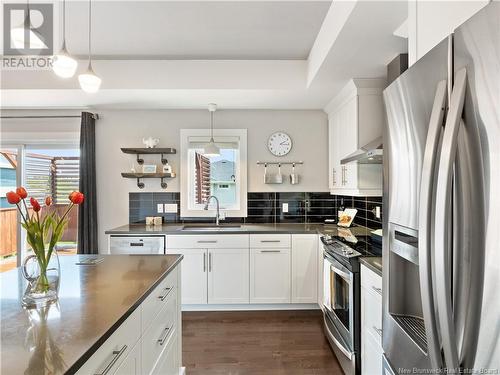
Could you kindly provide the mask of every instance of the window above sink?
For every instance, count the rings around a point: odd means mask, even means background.
[[[214,140],[220,151],[220,155],[210,156],[204,154],[204,146],[210,141],[210,131],[206,129],[182,129],[180,133],[181,155],[181,217],[214,217],[216,212],[216,199],[211,200],[208,210],[204,210],[206,200],[211,196],[217,197],[220,204],[221,217],[247,217],[247,129],[214,129]]]

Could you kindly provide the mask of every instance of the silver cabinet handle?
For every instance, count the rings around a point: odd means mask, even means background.
[[[118,351],[119,350],[114,350],[112,353],[113,357],[109,363],[106,366],[103,371],[99,373],[95,373],[95,375],[105,375],[109,373],[109,372],[120,357],[125,351],[127,349],[127,345],[125,345]]]
[[[372,326],[373,330],[381,337],[382,337],[382,329],[375,327],[377,326]]]
[[[279,253],[282,251],[280,250],[262,250],[259,252],[264,253]]]
[[[432,291],[433,285],[431,267],[431,227],[434,199],[431,199],[434,188],[434,177],[437,166],[436,158],[437,159],[439,143],[442,131],[442,127],[446,103],[446,80],[439,81],[436,91],[432,110],[429,122],[429,126],[423,161],[420,189],[419,207],[418,250],[419,275],[423,315],[428,341],[428,351],[432,368],[443,368],[441,358],[441,349],[438,337],[435,313],[435,303]]]
[[[157,342],[161,347],[165,342],[166,340],[169,335],[170,329],[171,331],[172,326],[168,327],[166,327],[163,331],[161,336],[160,337],[157,341]]]
[[[278,243],[282,241],[280,240],[262,240],[259,242],[264,243]]]
[[[332,168],[332,179],[333,185],[336,185],[336,169],[334,168]]]
[[[171,287],[167,287],[162,291],[166,292],[162,294],[157,297],[159,300],[164,301],[168,295],[169,295],[173,288]]]
[[[380,295],[382,295],[382,289],[374,286],[372,286],[372,290],[373,290]]]
[[[206,253],[203,253],[203,272],[206,272]]]
[[[212,270],[212,255],[210,251],[209,253],[209,272],[213,271]]]
[[[144,246],[144,243],[142,242],[132,242],[128,244],[132,247],[140,247]]]
[[[200,240],[198,241],[196,242],[198,243],[217,243],[217,240]]]

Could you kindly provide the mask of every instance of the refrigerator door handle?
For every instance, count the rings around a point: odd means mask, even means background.
[[[458,369],[459,365],[457,342],[454,326],[452,296],[452,290],[450,272],[448,246],[449,242],[448,235],[448,224],[450,208],[450,199],[452,184],[452,175],[458,142],[458,131],[463,124],[462,117],[465,96],[466,82],[466,70],[462,69],[455,75],[455,81],[450,100],[450,106],[444,131],[438,170],[434,235],[436,290],[439,324],[446,367],[449,371]]]
[[[433,220],[432,215],[435,202],[433,198],[435,183],[436,165],[435,161],[439,155],[439,145],[446,106],[447,92],[447,82],[444,80],[438,83],[436,90],[434,102],[430,118],[426,144],[422,167],[422,172],[419,201],[419,237],[418,248],[419,274],[423,316],[425,325],[429,356],[432,368],[437,369],[442,367],[441,349],[435,312],[435,303],[433,293],[433,279],[431,261],[431,240],[432,234],[431,227]]]

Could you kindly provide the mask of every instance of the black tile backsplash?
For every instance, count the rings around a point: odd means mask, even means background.
[[[247,194],[248,214],[247,218],[226,218],[225,222],[258,223],[322,223],[326,219],[337,219],[337,210],[344,208],[356,208],[358,212],[354,220],[355,224],[377,229],[382,227],[382,220],[376,218],[374,213],[375,207],[379,206],[382,213],[382,197],[357,197],[333,195],[327,192],[251,192]],[[162,216],[164,222],[171,222],[176,223],[198,221],[213,221],[213,218],[180,218],[180,192],[162,192],[160,193],[129,193],[129,223],[144,223],[146,216]],[[176,203],[178,207],[177,213],[170,213],[156,214],[158,203]],[[288,203],[288,212],[283,212],[283,203]]]

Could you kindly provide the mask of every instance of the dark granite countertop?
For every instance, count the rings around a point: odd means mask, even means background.
[[[179,255],[132,256],[128,255],[101,255],[105,261],[92,266],[75,265],[80,256],[60,256],[61,272],[60,289],[58,302],[45,309],[26,310],[20,305],[25,284],[19,268],[0,275],[1,289],[1,361],[0,374],[57,374],[75,372],[139,305],[154,288],[183,258]]]
[[[382,270],[383,264],[382,257],[360,257],[360,262],[376,273],[380,276],[382,276]]]
[[[208,234],[267,234],[271,233],[276,234],[290,234],[313,233],[327,233],[332,230],[336,230],[336,225],[312,224],[243,224],[239,227],[230,226],[234,224],[222,224],[220,230],[203,230],[203,227],[198,230],[182,230],[184,225],[197,226],[206,226],[212,224],[164,224],[160,226],[148,226],[144,224],[134,224],[124,225],[107,231],[104,233],[113,235],[126,234],[179,234],[183,235]]]

